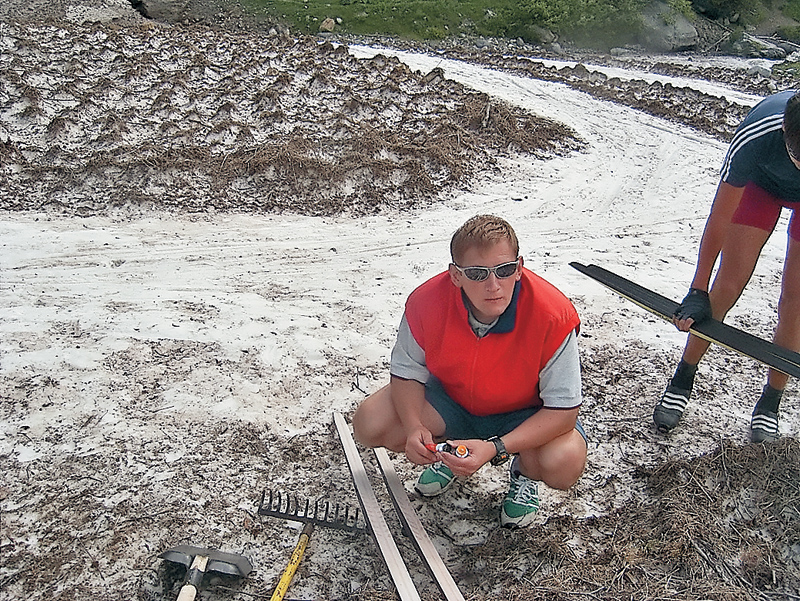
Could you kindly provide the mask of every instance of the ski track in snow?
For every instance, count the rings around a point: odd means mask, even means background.
[[[323,350],[346,355],[359,364],[385,361],[407,292],[447,264],[449,236],[467,217],[480,212],[494,212],[508,218],[519,232],[527,265],[584,302],[583,311],[602,312],[624,304],[567,267],[570,260],[599,263],[673,298],[681,296],[691,276],[695,254],[726,146],[719,141],[628,108],[596,100],[565,85],[517,77],[471,65],[422,55],[395,53],[414,69],[444,68],[447,77],[572,127],[588,145],[586,151],[543,162],[504,158],[502,175],[488,176],[472,190],[416,213],[365,218],[229,215],[192,220],[150,217],[130,222],[101,217],[55,219],[47,215],[8,214],[2,219],[4,338],[23,331],[35,336],[52,322],[74,320],[99,334],[92,361],[90,348],[58,357],[59,362],[74,363],[98,379],[99,358],[133,338],[182,338],[220,343],[227,355],[255,347],[275,370],[291,369],[298,362],[325,363]],[[44,370],[57,357],[47,353],[14,353],[5,342],[3,368],[6,373],[30,365]],[[780,270],[783,242],[777,234],[764,252],[759,272]],[[219,311],[213,320],[192,321],[180,310],[180,302],[212,305]],[[314,402],[294,421],[301,430],[330,419]],[[258,394],[243,402],[248,419],[268,419]],[[325,390],[335,396],[334,406],[344,410],[358,402],[343,391]],[[657,323],[659,338],[671,345],[683,336]],[[31,310],[44,293],[55,300],[50,306]],[[641,339],[649,334],[633,322],[629,328]],[[368,48],[353,51],[366,57]],[[114,303],[127,303],[123,311]]]

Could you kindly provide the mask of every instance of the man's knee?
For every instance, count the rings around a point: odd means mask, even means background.
[[[800,321],[800,299],[794,294],[783,292],[780,297],[778,308],[778,313],[780,320],[795,323]]]
[[[710,298],[713,318],[721,321],[736,302],[740,296],[747,282],[717,277],[709,294]]]
[[[587,449],[585,441],[578,431],[574,430],[561,439],[532,451],[535,457],[527,458],[521,452],[521,459],[524,467],[527,459],[532,459],[537,466],[538,474],[525,474],[536,479],[541,480],[551,487],[557,489],[566,490],[575,484],[584,472],[587,456]]]
[[[400,421],[391,403],[388,387],[384,387],[363,401],[356,411],[352,420],[355,440],[366,447],[377,447],[382,446],[394,449],[399,445],[396,439]]]
[[[354,439],[365,447],[372,447],[379,446],[379,434],[373,414],[375,412],[366,399],[357,409],[353,417],[352,423],[354,432]]]
[[[570,450],[564,453],[558,466],[551,470],[549,480],[545,482],[550,486],[557,489],[564,490],[569,489],[579,480],[585,469],[586,459],[586,449],[575,445]]]

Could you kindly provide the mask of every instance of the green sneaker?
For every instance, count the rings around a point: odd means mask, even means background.
[[[500,518],[501,526],[508,528],[520,528],[529,525],[533,520],[539,508],[538,483],[512,470],[510,487],[502,505]]]
[[[436,462],[425,469],[418,478],[415,488],[422,496],[429,497],[437,496],[449,488],[455,480],[455,476],[450,469],[441,462]]]

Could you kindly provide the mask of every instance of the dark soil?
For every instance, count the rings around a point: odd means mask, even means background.
[[[354,59],[343,46],[274,34],[237,35],[189,27],[147,24],[117,30],[101,26],[17,24],[4,28],[8,50],[0,59],[0,111],[4,117],[0,137],[1,182],[0,208],[7,210],[53,209],[76,214],[100,213],[122,207],[210,211],[292,212],[315,215],[375,213],[388,207],[407,208],[434,200],[442,191],[467,184],[478,171],[492,168],[499,155],[520,152],[543,158],[580,149],[581,143],[567,127],[495,100],[444,78],[440,72],[415,73],[395,58]]]
[[[263,26],[232,33],[211,27],[144,21],[124,27],[22,21],[4,25],[5,50],[0,56],[0,160],[7,167],[0,172],[0,210],[49,210],[81,215],[152,208],[194,212],[220,211],[289,212],[313,215],[361,215],[425,205],[453,188],[465,188],[482,170],[495,169],[498,156],[519,152],[541,159],[580,150],[582,143],[569,128],[473,91],[443,77],[441,72],[415,73],[394,58],[354,59],[344,47],[311,38],[297,39]],[[727,141],[749,108],[687,87],[610,78],[581,64],[558,68],[546,65],[536,56],[513,55],[451,44],[441,55],[539,79],[562,82],[600,98],[624,104]],[[655,72],[723,82],[758,95],[795,85],[788,76],[760,77],[736,68],[690,66],[592,55],[583,58]]]

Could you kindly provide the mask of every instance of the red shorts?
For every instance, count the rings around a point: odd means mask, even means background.
[[[800,221],[795,220],[794,206],[798,203],[791,203],[784,201],[752,183],[748,183],[745,187],[741,200],[732,218],[732,223],[755,227],[772,233],[776,225],[784,206],[793,210],[788,229],[789,237],[800,242]]]

